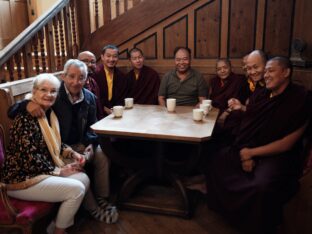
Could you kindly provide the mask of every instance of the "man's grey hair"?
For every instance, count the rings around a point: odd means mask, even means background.
[[[65,63],[64,68],[64,72],[65,76],[67,74],[70,67],[73,66],[80,68],[81,71],[84,78],[85,80],[87,77],[88,73],[88,69],[85,63],[77,59],[70,59]]]
[[[104,46],[101,53],[104,54],[105,54],[105,53],[107,49],[111,49],[116,50],[119,54],[119,50],[117,46],[110,44],[105,46]]]

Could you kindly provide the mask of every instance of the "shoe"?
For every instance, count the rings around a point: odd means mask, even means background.
[[[98,197],[97,200],[98,204],[101,208],[105,210],[106,208],[110,208],[114,206],[106,200],[108,199],[102,197]]]
[[[103,209],[99,207],[94,210],[90,212],[91,216],[95,219],[102,222],[104,221],[108,224],[114,223],[117,222],[119,214],[118,215],[117,208],[114,206],[112,206],[112,207],[104,209]]]

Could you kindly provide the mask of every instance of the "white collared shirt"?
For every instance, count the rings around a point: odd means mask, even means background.
[[[64,85],[65,89],[67,95],[69,100],[73,105],[81,102],[84,100],[84,95],[81,89],[81,92],[80,90],[79,99],[75,101],[74,101],[71,95],[66,86],[67,85]]]

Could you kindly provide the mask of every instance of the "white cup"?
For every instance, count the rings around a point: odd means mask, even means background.
[[[166,101],[166,104],[168,112],[173,112],[175,111],[176,103],[176,99],[172,98],[168,98]]]
[[[133,107],[133,98],[125,98],[125,108],[129,108],[129,109]]]
[[[113,110],[114,117],[118,118],[122,117],[124,108],[123,106],[115,106],[114,105]]]
[[[212,108],[212,100],[208,99],[205,100],[204,101],[203,99],[202,104],[209,104],[210,105],[209,110],[209,112]]]
[[[202,121],[204,116],[204,111],[201,109],[193,109],[193,120],[198,121]]]
[[[200,104],[200,107],[198,107],[204,111],[204,115],[207,115],[209,113],[211,106],[210,104]]]

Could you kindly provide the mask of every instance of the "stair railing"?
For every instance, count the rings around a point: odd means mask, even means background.
[[[67,59],[77,56],[79,46],[77,27],[76,11],[75,4],[77,4],[75,0],[59,0],[51,9],[51,10],[41,16],[36,20],[4,48],[0,52],[0,81],[3,82],[23,79],[44,72],[48,72],[53,73],[62,70],[64,64]]]

